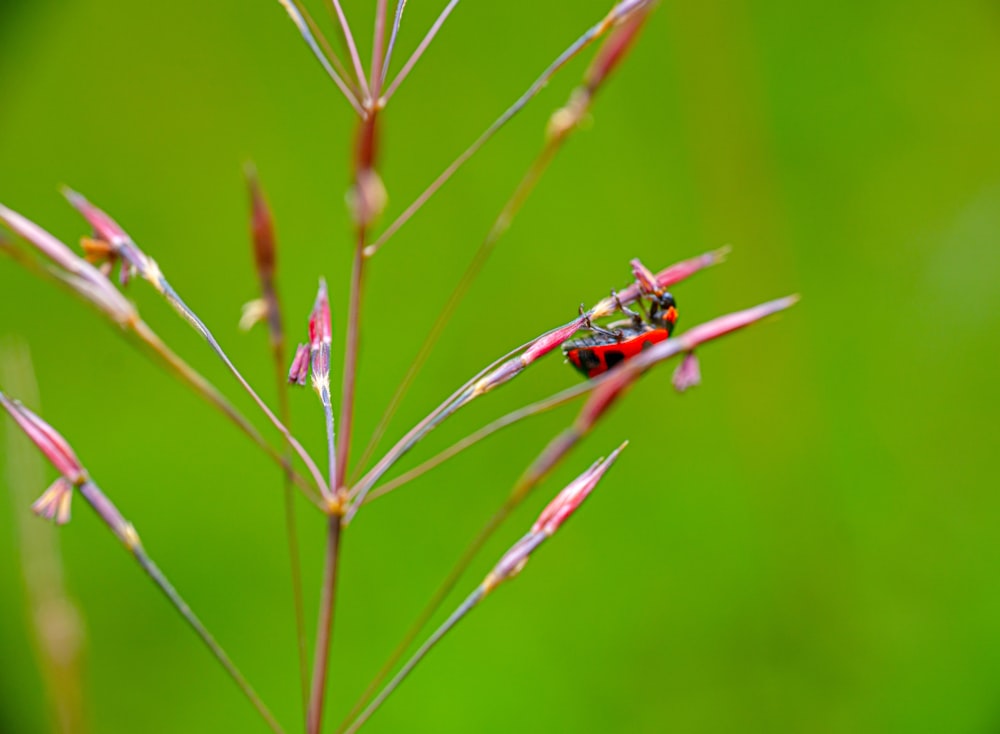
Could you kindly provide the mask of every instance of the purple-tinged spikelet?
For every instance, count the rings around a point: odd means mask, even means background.
[[[700,384],[701,380],[700,368],[698,360],[696,356],[693,352],[689,352],[684,357],[681,363],[675,370],[672,377],[672,384],[677,392],[683,392]]]
[[[558,529],[579,507],[589,495],[606,472],[615,461],[627,442],[623,442],[607,459],[597,462],[563,489],[544,509],[532,527],[532,532],[542,532],[551,537]]]
[[[326,395],[328,401],[329,389],[330,359],[332,335],[331,319],[326,280],[321,278],[317,295],[309,322],[309,327],[311,366],[313,387],[322,397]]]
[[[32,506],[33,511],[40,516],[64,525],[70,518],[70,507],[73,489],[82,485],[88,480],[86,471],[65,439],[49,425],[21,404],[0,393],[0,403],[7,411],[25,434],[57,469],[62,476],[51,485]]]
[[[27,436],[43,453],[61,474],[74,484],[78,484],[85,480],[87,474],[72,449],[62,436],[40,418],[21,404],[0,393],[0,404],[4,407]]]
[[[329,381],[332,334],[332,325],[326,280],[321,277],[317,294],[308,324],[309,342],[298,346],[289,371],[288,380],[289,384],[305,385],[308,377],[311,372],[313,386],[325,402],[329,401]]]
[[[590,494],[627,444],[626,441],[606,458],[596,462],[564,488],[543,510],[529,532],[514,544],[501,558],[484,580],[480,587],[484,593],[488,593],[501,583],[513,577],[523,569],[533,551],[556,532],[559,528],[579,507]]]
[[[646,294],[655,293],[661,290],[660,286],[655,275],[637,258],[630,260],[632,272],[640,288],[641,292]]]
[[[288,376],[288,380],[289,384],[296,384],[304,387],[308,376],[309,368],[310,346],[306,344],[300,344],[297,348]]]
[[[120,281],[123,286],[127,285],[129,278],[137,273],[162,293],[167,285],[156,262],[139,248],[131,237],[115,220],[102,210],[91,203],[82,195],[65,186],[63,192],[70,204],[79,211],[91,226],[94,232],[94,239],[84,238],[82,244],[89,260],[99,264],[103,258],[110,267],[117,259],[122,262]]]

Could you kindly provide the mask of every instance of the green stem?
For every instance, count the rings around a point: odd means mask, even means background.
[[[110,500],[92,482],[87,482],[78,488],[81,495],[115,534],[141,567],[167,598],[223,667],[261,716],[271,730],[277,734],[283,734],[283,730],[267,707],[227,654],[144,550],[137,534],[131,524],[127,522]]]
[[[444,636],[484,598],[486,592],[481,585],[467,598],[413,655],[379,694],[351,724],[344,730],[344,734],[353,734],[360,728],[412,671],[416,666]]]

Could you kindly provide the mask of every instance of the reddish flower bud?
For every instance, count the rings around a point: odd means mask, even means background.
[[[313,386],[325,404],[329,401],[329,379],[332,331],[330,310],[326,282],[321,278],[317,295],[309,323],[311,363]]]
[[[607,459],[596,462],[558,494],[556,498],[545,508],[529,532],[520,539],[505,553],[483,581],[480,588],[484,593],[488,593],[501,583],[517,575],[524,567],[528,561],[532,552],[556,532],[561,525],[581,505],[628,442],[624,442]]]
[[[106,276],[85,259],[78,256],[67,246],[45,230],[17,213],[0,205],[0,220],[9,227],[19,236],[34,247],[59,268],[53,273],[79,295],[90,302],[119,324],[130,324],[138,318],[133,306],[108,280]]]
[[[692,387],[699,385],[701,381],[700,369],[698,360],[696,356],[693,352],[689,352],[684,357],[682,362],[675,370],[672,377],[672,384],[677,392],[683,392]]]
[[[320,344],[324,342],[330,344],[332,337],[331,317],[326,282],[321,277],[317,295],[309,321],[309,329],[310,347],[314,350],[318,349]]]
[[[262,280],[268,279],[273,275],[275,267],[275,238],[273,218],[258,181],[255,169],[251,164],[246,164],[245,173],[250,195],[251,217],[250,225],[257,271]]]
[[[658,293],[661,289],[654,275],[637,257],[630,261],[633,275],[639,284],[640,288],[643,293]]]
[[[703,254],[699,256],[682,261],[658,272],[655,277],[657,283],[660,289],[667,289],[677,283],[690,277],[702,269],[722,263],[730,251],[730,247],[724,247],[717,250]]]
[[[473,387],[468,399],[479,396],[507,382],[517,376],[528,366],[538,359],[562,344],[582,328],[583,317],[566,325],[555,329],[539,337],[530,344],[523,353],[504,362],[491,372],[478,381]]]
[[[104,212],[90,203],[84,196],[67,187],[63,187],[63,193],[72,206],[78,210],[93,228],[96,238],[108,243],[112,248],[117,249],[132,242],[131,238],[117,222]]]
[[[578,319],[566,325],[553,330],[535,340],[525,351],[520,358],[525,367],[552,350],[560,346],[582,328],[582,319]]]
[[[78,485],[86,480],[86,472],[70,446],[61,435],[36,415],[18,402],[10,399],[4,394],[0,392],[0,402],[27,436],[42,452],[62,475],[74,485]]]
[[[798,301],[798,295],[794,295],[764,303],[754,307],[722,316],[711,321],[694,327],[683,334],[678,341],[681,348],[691,351],[695,347],[704,342],[721,337],[731,332],[745,327],[768,316],[788,308]],[[655,348],[648,351],[653,352]]]
[[[87,483],[87,473],[64,438],[49,425],[36,415],[18,402],[10,399],[4,394],[0,392],[0,402],[27,436],[55,467],[62,476],[51,485],[32,506],[32,510],[39,516],[52,520],[59,524],[64,524],[70,520],[73,489]]]
[[[305,385],[309,369],[309,363],[310,349],[308,345],[300,344],[297,348],[292,364],[289,371],[288,382],[291,384]]]
[[[130,276],[138,273],[161,292],[167,287],[157,263],[140,250],[128,233],[112,218],[102,210],[90,203],[83,195],[64,186],[63,193],[72,206],[80,212],[92,227],[96,239],[107,243],[109,250],[107,262],[113,265],[116,260],[122,260],[122,270],[120,274],[120,281],[123,286],[127,285]],[[83,245],[89,257],[94,257],[96,251],[91,240]]]
[[[553,501],[545,508],[532,528],[532,532],[541,532],[550,537],[578,508],[589,495],[606,472],[615,461],[627,442],[623,442],[608,458],[594,464],[559,493]]]
[[[654,275],[636,259],[632,261],[633,274],[637,278],[637,282],[618,292],[618,301],[625,306],[637,300],[645,293],[659,293],[705,268],[721,263],[728,252],[728,248],[722,248],[672,265]],[[605,298],[594,306],[589,313],[592,318],[597,319],[608,316],[616,312],[618,305],[614,298]]]
[[[586,73],[585,78],[585,85],[592,94],[613,71],[627,54],[638,35],[648,14],[647,9],[637,12],[644,3],[622,3],[615,9],[622,13],[619,17],[622,24],[602,45]]]

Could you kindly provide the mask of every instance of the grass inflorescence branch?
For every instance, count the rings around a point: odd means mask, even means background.
[[[28,269],[54,279],[88,303],[240,428],[283,469],[286,522],[306,734],[322,734],[331,683],[351,673],[335,666],[333,645],[338,591],[347,528],[367,502],[386,495],[506,427],[577,400],[583,402],[575,416],[513,480],[508,495],[470,543],[337,731],[351,734],[361,728],[440,640],[499,586],[520,572],[530,557],[586,499],[626,444],[597,462],[566,486],[439,628],[406,658],[430,620],[448,599],[480,551],[513,512],[535,492],[642,376],[679,357],[671,382],[679,392],[701,382],[697,351],[705,344],[791,307],[797,297],[782,298],[711,320],[675,335],[676,310],[667,289],[724,260],[727,250],[714,250],[654,272],[635,259],[630,264],[633,281],[572,318],[525,341],[477,371],[377,458],[379,444],[404,395],[495,248],[570,137],[590,114],[595,98],[635,44],[655,3],[651,0],[621,0],[553,59],[525,91],[378,234],[378,227],[388,196],[378,168],[384,110],[436,38],[460,1],[449,0],[393,78],[391,66],[397,44],[403,42],[405,0],[375,2],[370,62],[365,69],[354,30],[339,0],[324,0],[342,49],[338,54],[301,0],[278,0],[311,52],[357,115],[351,147],[351,184],[346,196],[351,223],[352,270],[342,291],[333,280],[333,294],[347,297],[342,350],[334,354],[330,290],[322,277],[309,319],[309,335],[288,360],[277,282],[274,218],[251,166],[246,169],[259,296],[244,307],[241,327],[266,322],[277,388],[278,410],[273,411],[227,355],[213,332],[167,280],[159,266],[112,217],[72,189],[63,192],[90,225],[93,235],[82,239],[82,257],[34,223],[0,204],[0,221],[33,249],[20,248],[0,237],[0,250]],[[362,401],[372,397],[359,394],[367,262],[467,161],[525,107],[574,57],[602,40],[570,98],[549,117],[544,140],[490,226],[356,462],[351,447],[359,445],[355,418]],[[64,438],[33,413],[0,392],[0,403],[60,473],[33,506],[34,513],[60,524],[68,523],[75,494],[90,505],[193,629],[274,732],[282,728],[222,648],[150,558],[133,527],[94,482]],[[619,349],[614,363],[608,358],[582,382],[501,416],[408,471],[386,480],[399,461],[438,427],[470,403],[519,377],[542,358],[561,350],[573,358],[574,336],[591,334],[590,344]],[[191,368],[153,332],[121,290],[136,276],[146,281],[196,330],[282,437],[282,449],[275,449],[218,389]],[[293,485],[320,510],[325,536],[312,657],[307,650]],[[288,386],[311,382],[323,412],[327,458],[325,472],[292,432]],[[333,357],[342,359],[340,398],[336,402],[330,385]],[[626,353],[627,340],[653,334],[657,336],[642,348]],[[670,303],[671,322],[655,319],[654,306]],[[308,479],[294,471],[293,455],[306,467]]]

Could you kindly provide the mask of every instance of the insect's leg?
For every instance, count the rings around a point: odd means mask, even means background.
[[[624,334],[620,329],[612,331],[596,325],[586,313],[584,306],[581,303],[579,315],[583,317],[582,328],[607,337],[613,338],[618,342],[622,341]]]
[[[613,330],[609,330],[592,323],[588,321],[585,327],[597,334],[613,338],[619,342],[623,339],[624,333],[619,329]]]
[[[612,289],[611,295],[616,305],[617,309],[630,318],[634,329],[640,330],[642,329],[644,322],[641,314],[626,307],[621,301],[616,291]],[[639,303],[642,304],[641,298]],[[645,310],[644,306],[641,307]]]

